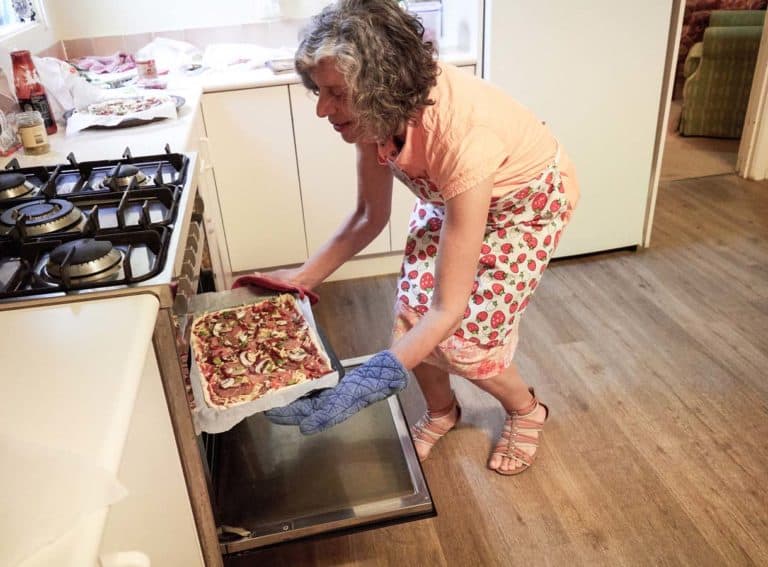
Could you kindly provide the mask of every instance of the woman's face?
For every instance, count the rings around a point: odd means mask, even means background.
[[[308,74],[316,86],[318,99],[316,109],[317,116],[323,119],[327,117],[332,126],[347,143],[354,143],[360,141],[361,135],[361,129],[358,121],[354,115],[349,97],[348,88],[343,75],[336,69],[335,60],[331,58],[325,58],[320,60],[315,68]]]

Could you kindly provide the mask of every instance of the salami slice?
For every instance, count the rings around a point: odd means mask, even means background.
[[[225,408],[255,400],[270,392],[320,377],[332,371],[330,360],[292,295],[282,294],[256,303],[207,313],[196,318],[192,323],[191,338],[192,351],[200,372],[202,387],[208,405],[217,408]]]

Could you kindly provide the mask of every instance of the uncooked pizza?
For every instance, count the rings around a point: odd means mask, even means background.
[[[133,114],[151,109],[169,101],[168,97],[160,96],[142,96],[140,97],[133,97],[110,99],[91,104],[87,109],[88,113],[100,116],[123,116]]]
[[[332,371],[329,359],[292,295],[282,294],[253,304],[206,313],[193,321],[191,336],[192,351],[199,369],[206,401],[211,407],[225,408],[257,399],[269,392],[320,377]]]

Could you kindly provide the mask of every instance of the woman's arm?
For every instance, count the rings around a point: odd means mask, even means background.
[[[357,203],[355,209],[329,240],[300,267],[269,272],[271,276],[312,289],[319,284],[339,267],[371,242],[386,226],[390,218],[393,177],[389,168],[378,164],[377,144],[357,144]],[[336,206],[336,203],[329,202],[328,206]]]
[[[413,329],[406,333],[387,351],[377,353],[361,366],[348,372],[336,387],[327,389],[316,395],[299,399],[284,407],[268,410],[265,415],[275,423],[299,425],[303,434],[316,433],[340,423],[365,407],[388,397],[405,388],[408,380],[406,369],[415,368],[459,323],[466,308],[477,268],[479,255],[484,235],[493,181],[489,179],[449,200],[446,205],[446,214],[442,227],[436,267],[436,285],[430,309]]]
[[[435,288],[430,309],[413,329],[404,335],[390,349],[406,368],[412,368],[419,364],[434,348],[457,328],[466,309],[477,269],[479,254],[484,236],[492,189],[492,177],[476,186],[448,200],[446,204],[446,214],[441,231],[435,271]]]

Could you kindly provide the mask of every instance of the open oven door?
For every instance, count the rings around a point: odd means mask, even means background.
[[[260,414],[249,417],[227,432],[207,437],[207,441],[214,445],[208,449],[215,517],[219,526],[222,555],[234,554],[281,542],[342,530],[367,528],[436,515],[433,503],[413,446],[399,399],[395,396],[363,410],[345,422],[317,435],[303,436],[297,427],[274,425]],[[368,356],[341,361],[346,371],[364,362]]]
[[[208,491],[219,536],[221,555],[238,554],[269,545],[337,531],[368,528],[436,515],[435,508],[412,442],[400,401],[394,396],[366,408],[344,422],[319,434],[308,436],[301,434],[298,427],[272,424],[262,413],[253,414],[223,433],[201,435],[198,440],[207,470]],[[221,308],[254,300],[254,296],[246,287],[234,290],[194,295],[188,305],[188,314]],[[334,368],[342,374],[365,362],[371,355],[339,361],[321,329],[316,327]],[[188,321],[186,317],[184,326],[188,335]]]

